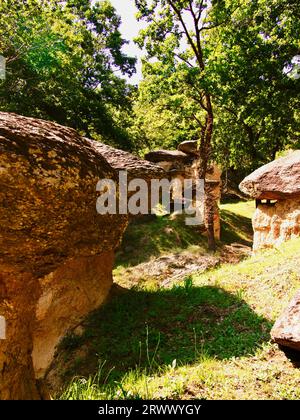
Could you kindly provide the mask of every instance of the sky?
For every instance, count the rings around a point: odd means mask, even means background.
[[[128,80],[131,84],[138,84],[142,77],[141,70],[141,60],[142,52],[137,45],[134,44],[133,40],[138,34],[139,30],[143,27],[141,23],[137,22],[135,15],[137,11],[134,0],[110,0],[113,5],[117,11],[117,15],[121,16],[122,22],[120,30],[124,38],[131,42],[125,46],[123,50],[127,55],[136,57],[138,58],[137,67],[137,73]]]

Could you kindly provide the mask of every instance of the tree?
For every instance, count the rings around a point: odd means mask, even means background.
[[[124,109],[131,107],[130,97],[132,88],[121,78],[116,75],[117,71],[129,75],[134,72],[135,59],[123,54],[122,47],[125,43],[119,31],[120,20],[109,1],[105,1],[93,3],[88,0],[78,0],[59,2],[52,0],[26,0],[19,2],[5,0],[0,3],[0,53],[7,59],[7,76],[5,81],[0,84],[0,109],[53,120],[77,129],[83,134],[99,138],[103,137],[126,148],[130,148],[130,140],[126,132],[126,127],[120,126],[120,119],[114,117]]]
[[[215,125],[214,148],[219,160],[234,168],[248,172],[275,158],[277,152],[287,146],[299,147],[299,139],[300,121],[298,116],[300,83],[297,77],[297,62],[295,58],[300,51],[300,18],[298,1],[290,0],[244,0],[241,7],[236,9],[226,24],[216,28],[210,32],[208,41],[209,49],[209,61],[206,68],[214,103],[217,110],[217,120]]]
[[[300,127],[299,108],[300,73],[299,69],[300,37],[300,20],[298,4],[295,0],[229,0],[225,2],[214,2],[205,11],[210,23],[202,28],[202,46],[205,69],[201,72],[197,71],[194,53],[180,42],[169,27],[160,33],[154,22],[149,35],[143,33],[140,42],[144,40],[149,52],[144,64],[144,81],[140,86],[136,111],[140,118],[139,125],[145,128],[145,132],[153,145],[156,139],[171,146],[173,130],[173,139],[175,143],[183,137],[196,139],[201,136],[202,119],[205,118],[205,111],[198,105],[203,89],[209,92],[213,107],[214,127],[211,144],[211,155],[236,177],[236,185],[248,173],[263,164],[273,159],[278,151],[287,147],[298,148]],[[188,10],[183,9],[184,17],[188,20],[189,30],[193,31],[192,25]],[[156,30],[159,32],[155,42],[151,42]],[[188,3],[175,2],[188,8]],[[157,57],[155,61],[148,61],[152,56]],[[143,108],[149,110],[146,116]],[[156,137],[151,136],[150,128]]]
[[[193,115],[199,129],[199,148],[201,160],[201,168],[199,176],[204,179],[211,154],[211,148],[214,120],[214,114],[210,86],[206,77],[208,33],[214,28],[224,23],[228,18],[236,6],[234,2],[229,6],[223,1],[187,0],[155,0],[151,1],[143,0],[135,0],[139,11],[139,18],[146,20],[148,24],[146,29],[141,31],[138,43],[147,49],[147,60],[155,57],[159,64],[149,64],[148,68],[155,74],[158,67],[161,76],[171,90],[177,90],[177,94],[184,94],[188,102],[193,104]],[[209,248],[215,249],[213,229],[213,206],[211,202],[208,208],[208,228]],[[197,112],[194,106],[197,103]]]
[[[196,101],[186,95],[183,88],[184,83],[180,83],[180,72],[178,68],[173,73],[173,66],[166,66],[160,62],[150,64],[144,63],[143,70],[144,80],[140,83],[137,97],[134,102],[134,110],[135,118],[134,125],[139,138],[137,145],[141,153],[145,153],[156,148],[176,148],[179,143],[186,140],[198,140],[201,135],[201,128],[198,123],[202,124],[203,113]]]

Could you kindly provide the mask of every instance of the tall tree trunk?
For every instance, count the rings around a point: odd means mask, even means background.
[[[192,1],[189,1],[189,8],[187,9],[191,14],[195,31],[195,40],[194,40],[182,15],[180,6],[176,0],[168,0],[167,2],[177,17],[186,36],[186,38],[192,49],[195,55],[200,71],[205,71],[205,61],[203,58],[203,54],[201,32],[201,16],[203,9],[201,4],[200,13],[195,11],[193,7]],[[203,134],[201,140],[200,149],[200,153],[202,161],[202,167],[199,173],[199,177],[205,181],[205,177],[210,156],[212,135],[213,131],[213,111],[210,94],[205,90],[203,97],[198,99],[202,108],[206,113],[206,120]],[[208,247],[212,250],[216,249],[214,234],[214,201],[209,192],[208,193],[208,197],[205,198],[206,204],[205,204],[207,217]],[[203,98],[205,100],[205,104],[201,102]]]
[[[213,122],[214,118],[210,95],[206,94],[205,96],[206,102],[205,108],[207,113],[206,118],[205,126],[202,135],[200,147],[201,167],[199,177],[204,180],[205,186],[205,216],[207,228],[208,244],[208,249],[215,251],[216,249],[216,245],[214,233],[214,220],[215,204],[214,199],[211,193],[211,189],[209,185],[205,181],[207,170],[211,152],[211,143],[213,131]]]

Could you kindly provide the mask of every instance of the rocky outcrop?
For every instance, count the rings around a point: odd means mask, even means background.
[[[36,317],[34,326],[32,358],[35,375],[37,379],[43,378],[53,358],[56,346],[68,329],[78,325],[82,318],[102,304],[108,295],[113,282],[112,271],[114,260],[114,253],[113,249],[97,255],[77,257],[70,259],[61,265],[54,271],[44,277],[39,279],[40,295],[36,305],[35,312]]]
[[[187,179],[193,180],[193,189],[195,189],[196,181],[199,181],[199,171],[201,166],[201,162],[197,147],[197,141],[185,141],[180,144],[177,151],[162,150],[152,151],[145,155],[145,159],[154,162],[164,170],[167,178],[171,181],[177,179],[182,183]],[[202,198],[197,202],[195,197],[193,197],[193,205],[198,208],[203,216],[203,224],[207,229],[209,212],[213,212],[214,235],[219,241],[221,231],[219,209],[218,205],[221,195],[221,169],[215,164],[211,164],[208,169],[205,178],[205,203]],[[181,187],[178,192],[174,187],[172,194],[173,200],[180,202],[184,200]]]
[[[164,162],[177,162],[186,163],[190,162],[192,158],[185,153],[181,152],[182,151],[161,150],[155,150],[157,151],[152,151],[148,153],[145,155],[145,159],[151,162],[157,163]]]
[[[96,210],[96,185],[100,178],[118,180],[118,173],[104,157],[99,144],[78,135],[73,129],[49,122],[0,112],[0,220],[0,315],[6,318],[6,340],[0,340],[0,399],[34,399],[41,398],[36,380],[42,378],[53,356],[56,346],[68,329],[77,325],[83,316],[100,305],[106,298],[112,284],[112,269],[115,249],[119,244],[128,221],[128,215],[99,215]],[[143,163],[127,154],[130,171],[138,170],[141,177]],[[153,164],[145,177],[156,172]],[[121,167],[126,167],[125,156]]]
[[[240,185],[240,189],[245,193],[256,199],[256,209],[252,220],[254,232],[253,250],[268,247],[276,246],[287,240],[300,236],[300,151],[295,151],[283,158],[278,159],[268,164],[263,166],[245,178]]]
[[[296,197],[300,197],[300,150],[297,150],[284,157],[275,160],[259,168],[244,179],[240,184],[239,188],[247,195],[257,199],[274,199],[278,200]]]
[[[164,177],[165,173],[163,169],[147,160],[143,160],[129,153],[92,140],[87,140],[92,143],[94,148],[105,158],[114,169],[118,171],[122,171],[126,170],[128,176],[128,180],[136,178],[141,178],[147,181],[151,181],[151,179],[155,178],[159,178]]]
[[[286,309],[282,313],[275,323],[271,331],[271,336],[274,341],[281,346],[290,348],[294,350],[300,351],[300,291],[298,291]]]
[[[195,141],[190,140],[192,141],[185,141],[180,143],[177,148],[180,151],[184,153],[192,155],[197,156],[199,155],[198,144],[198,143],[195,139]]]
[[[270,204],[266,203],[262,204],[258,204],[252,219],[254,233],[253,250],[255,251],[261,248],[267,248],[277,246],[286,241],[300,236],[300,198],[298,199],[290,199],[277,201],[276,203]]]

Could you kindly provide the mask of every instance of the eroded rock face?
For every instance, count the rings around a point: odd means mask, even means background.
[[[253,250],[270,247],[277,246],[286,241],[300,236],[300,198],[296,199],[280,200],[272,205],[262,204],[258,205],[252,219],[254,233]]]
[[[72,258],[61,265],[53,272],[40,279],[39,282],[41,293],[36,306],[36,317],[33,338],[33,350],[32,355],[35,377],[39,379],[43,378],[53,358],[56,346],[64,335],[66,331],[66,325],[71,326],[77,325],[84,316],[102,304],[106,298],[110,290],[112,283],[112,272],[114,260],[114,251],[109,251],[101,254],[93,256]]]
[[[88,140],[81,137],[72,129],[48,122],[6,113],[0,113],[0,273],[0,314],[6,318],[7,328],[7,340],[0,340],[0,399],[31,399],[40,397],[36,382],[36,376],[42,376],[52,356],[55,346],[67,329],[79,322],[80,318],[98,306],[107,296],[112,280],[113,251],[119,243],[127,222],[127,216],[115,215],[99,215],[96,210],[96,185],[99,179],[106,178],[117,180],[117,173]]]
[[[112,167],[118,171],[126,171],[128,175],[128,179],[129,181],[135,178],[141,178],[148,182],[155,178],[162,178],[165,174],[163,169],[157,165],[154,164],[149,161],[140,159],[137,157],[129,153],[119,149],[116,149],[110,146],[91,140],[89,140],[92,144],[95,149],[107,160]]]
[[[183,183],[185,179],[190,179],[194,182],[199,181],[199,174],[201,166],[201,162],[199,154],[197,150],[197,141],[185,141],[180,144],[177,151],[159,150],[150,152],[144,156],[150,161],[158,164],[164,171],[169,181],[177,179]],[[206,199],[198,202],[194,201],[194,205],[200,209],[204,217],[203,225],[208,226],[208,216],[211,208],[213,212],[214,236],[218,241],[220,238],[221,230],[219,208],[219,203],[221,195],[221,169],[213,162],[207,169],[205,180],[205,194]],[[179,201],[183,199],[181,187],[177,191],[175,187],[172,192],[172,198]]]
[[[300,150],[297,150],[284,157],[275,160],[259,168],[244,179],[240,184],[239,188],[247,195],[257,199],[278,199],[278,200],[300,196]]]
[[[271,336],[274,341],[281,346],[288,347],[295,350],[300,351],[300,289],[294,297],[287,307],[282,313],[275,323],[271,331]]]

